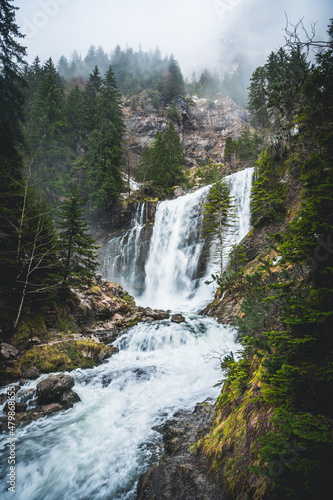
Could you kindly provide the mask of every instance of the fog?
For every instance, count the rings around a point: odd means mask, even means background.
[[[109,54],[118,43],[123,49],[127,45],[137,50],[141,44],[143,50],[153,50],[158,46],[163,55],[174,55],[178,61],[185,76],[190,77],[193,70],[200,71],[206,67],[221,74],[230,69],[233,59],[239,52],[243,52],[257,64],[262,64],[271,50],[275,50],[284,43],[285,11],[289,20],[295,25],[302,17],[305,26],[310,30],[310,24],[317,21],[316,30],[318,38],[326,37],[326,31],[329,20],[333,16],[331,0],[224,0],[170,0],[166,1],[142,0],[14,0],[14,5],[20,8],[17,12],[17,23],[26,37],[23,43],[27,48],[29,63],[38,55],[43,62],[50,57],[56,62],[62,54],[69,58],[75,48],[84,58],[90,45],[101,46]]]

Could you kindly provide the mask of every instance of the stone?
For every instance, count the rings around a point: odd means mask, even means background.
[[[15,405],[15,412],[17,412],[17,413],[26,411],[27,407],[27,405],[26,403],[16,402]],[[8,403],[6,403],[3,410],[5,412],[3,413],[8,413]]]
[[[40,375],[40,373],[36,367],[30,367],[22,374],[22,378],[25,379],[37,379]]]
[[[70,389],[70,390],[65,391],[61,396],[59,401],[63,406],[65,409],[72,408],[74,404],[81,401],[81,400],[78,394]]]
[[[16,358],[19,352],[16,348],[9,344],[5,343],[1,343],[0,348],[0,352],[2,357],[6,360],[11,360]]]
[[[185,319],[183,315],[181,314],[174,314],[171,319],[172,322],[179,323],[185,322]]]
[[[7,400],[7,394],[5,393],[1,393],[0,396],[0,403],[1,405],[5,403]]]
[[[38,404],[56,403],[60,401],[60,399],[64,392],[69,390],[75,385],[74,378],[69,375],[62,374],[58,374],[49,376],[37,384]]]

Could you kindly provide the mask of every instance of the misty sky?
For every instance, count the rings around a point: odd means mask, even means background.
[[[173,54],[180,64],[185,75],[190,76],[193,70],[200,71],[205,67],[223,73],[226,65],[239,50],[250,54],[257,64],[262,64],[271,50],[275,50],[283,44],[283,29],[285,25],[285,10],[293,25],[302,17],[305,25],[309,29],[312,22],[318,21],[316,31],[318,38],[326,38],[326,32],[329,19],[333,17],[332,0],[140,0],[14,0],[14,5],[20,8],[16,17],[22,33],[27,35],[23,43],[28,48],[28,61],[32,62],[37,54],[43,62],[51,56],[56,64],[63,53],[68,59],[76,48],[84,58],[90,45],[101,46],[109,53],[118,43],[123,49],[127,45],[137,50],[140,43],[143,50],[155,49],[158,45],[163,56]]]

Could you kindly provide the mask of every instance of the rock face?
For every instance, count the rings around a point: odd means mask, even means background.
[[[203,161],[211,160],[222,164],[226,137],[238,138],[246,124],[250,124],[250,114],[238,105],[228,97],[214,101],[200,100],[194,101],[178,95],[174,102],[177,112],[173,113],[169,104],[156,110],[150,99],[144,99],[143,105],[138,107],[135,111],[130,108],[124,108],[124,114],[126,129],[125,139],[126,143],[128,168],[132,177],[134,177],[143,147],[151,145],[157,131],[163,131],[167,126],[170,120],[172,120],[178,132],[184,150],[187,167],[199,166]]]
[[[146,477],[142,479],[139,488],[137,499],[142,500],[227,500],[227,496],[221,487],[217,486],[213,479],[207,475],[209,466],[204,457],[197,455],[195,451],[190,451],[190,446],[205,434],[212,422],[213,416],[213,406],[208,402],[196,405],[194,412],[184,411],[176,413],[172,420],[168,421],[163,430],[164,454],[159,465],[153,468]]]

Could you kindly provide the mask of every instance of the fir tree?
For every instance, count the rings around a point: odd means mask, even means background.
[[[251,224],[257,224],[276,220],[284,214],[285,208],[284,204],[285,196],[285,189],[280,181],[279,182],[277,167],[273,159],[266,151],[262,151],[255,165],[254,179],[251,194]]]
[[[121,164],[123,156],[123,135],[125,131],[121,106],[121,96],[116,84],[112,68],[110,67],[102,83],[100,95],[98,96],[96,114],[97,125],[94,131],[90,134],[88,142],[88,151],[86,157],[86,181],[89,191],[89,202],[94,209],[104,209],[117,201],[119,194],[123,188],[123,182],[121,168]]]
[[[221,179],[212,186],[208,194],[205,202],[203,208],[204,213],[202,229],[203,236],[208,239],[215,242],[216,248],[217,262],[219,266],[220,279],[222,278],[223,272],[223,244],[225,231],[232,223],[232,219],[234,212],[234,208],[232,205],[232,199],[230,195],[230,189],[225,180]]]
[[[59,239],[60,264],[63,286],[69,285],[82,286],[80,285],[90,284],[98,265],[96,251],[98,247],[94,244],[94,240],[89,233],[89,228],[85,216],[85,212],[81,205],[81,198],[77,186],[74,185],[70,190],[68,198],[63,204],[59,211],[59,217],[58,226],[60,230]]]
[[[167,129],[162,132],[157,132],[155,136],[154,141],[151,147],[144,150],[142,155],[140,164],[138,169],[137,178],[140,182],[149,182],[154,186],[161,189],[164,194],[171,188],[176,185],[185,183],[185,177],[182,168],[185,163],[182,147],[180,143],[178,135],[172,123],[173,122],[169,122]]]

